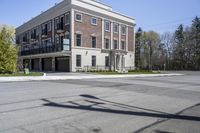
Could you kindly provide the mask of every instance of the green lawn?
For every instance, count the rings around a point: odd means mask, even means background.
[[[8,74],[0,74],[0,77],[8,77],[15,76],[13,77],[20,76],[43,76],[43,73],[37,72],[30,72],[29,74],[25,74],[22,72],[18,72],[20,73]]]
[[[93,72],[93,73],[105,75],[121,75],[134,74],[159,74],[160,72],[146,71],[130,71],[132,72],[125,73],[111,72]]]

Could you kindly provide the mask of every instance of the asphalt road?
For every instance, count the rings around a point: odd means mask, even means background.
[[[193,73],[187,73],[187,75],[183,76],[144,78],[128,78],[81,80],[52,81],[36,82],[22,82],[0,83],[0,133],[200,133],[200,73],[197,72]]]

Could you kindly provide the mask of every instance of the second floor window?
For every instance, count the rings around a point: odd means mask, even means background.
[[[96,37],[93,36],[92,39],[92,48],[96,48]]]
[[[65,24],[69,24],[70,22],[70,14],[66,14],[65,17]]]
[[[109,44],[110,40],[106,38],[105,41],[105,49],[110,49],[110,42]]]
[[[126,47],[125,41],[121,41],[121,49],[124,50],[125,50],[125,45]]]
[[[112,48],[117,49],[118,49],[118,41],[116,40],[114,40],[114,47]]]
[[[82,39],[81,38],[81,34],[76,34],[76,46],[77,46],[81,47],[81,43]]]
[[[56,18],[55,21],[55,29],[58,29],[59,19],[60,18]]]
[[[50,20],[47,24],[47,30],[50,31],[51,31],[51,22]]]

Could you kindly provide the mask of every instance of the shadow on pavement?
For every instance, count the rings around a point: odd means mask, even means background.
[[[200,117],[194,116],[179,115],[175,114],[171,114],[154,110],[137,107],[124,104],[114,102],[105,100],[102,99],[91,95],[79,95],[82,97],[100,101],[102,102],[98,102],[90,100],[84,100],[87,102],[92,104],[88,105],[82,105],[78,103],[72,101],[68,102],[69,104],[70,105],[56,103],[52,101],[45,99],[40,99],[48,103],[42,104],[45,106],[61,108],[72,109],[82,110],[91,111],[101,112],[108,113],[120,114],[127,115],[143,116],[150,117],[162,118],[171,119],[187,120],[196,121],[200,121]],[[112,109],[99,106],[108,103],[110,103],[114,105],[122,108],[131,109],[136,109],[145,110],[141,112],[135,111],[122,110]],[[96,107],[92,107],[94,106],[98,106],[98,108]]]

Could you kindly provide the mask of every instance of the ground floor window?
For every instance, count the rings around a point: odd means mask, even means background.
[[[76,67],[81,67],[81,55],[76,55]]]
[[[105,66],[108,67],[109,67],[109,56],[105,56]]]
[[[96,56],[92,56],[92,67],[95,67],[96,65]]]

